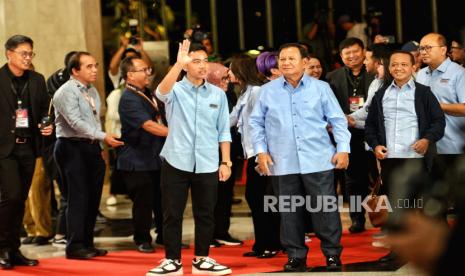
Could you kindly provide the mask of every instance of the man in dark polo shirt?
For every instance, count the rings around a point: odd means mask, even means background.
[[[152,219],[152,208],[154,199],[160,202],[161,198],[160,191],[160,177],[161,161],[159,155],[168,132],[168,128],[162,123],[162,103],[155,101],[146,87],[150,82],[149,77],[152,73],[150,68],[145,61],[137,57],[127,57],[122,61],[121,70],[123,78],[127,83],[119,104],[119,112],[122,128],[122,138],[125,144],[118,152],[117,167],[122,173],[123,180],[126,184],[129,196],[133,202],[133,207],[132,211],[134,228],[134,239],[138,251],[144,253],[154,252],[150,231]],[[162,221],[162,212],[161,207],[155,210],[155,221]],[[161,236],[162,226],[157,224],[158,235]]]

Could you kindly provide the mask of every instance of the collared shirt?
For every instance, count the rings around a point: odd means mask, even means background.
[[[121,170],[130,171],[144,171],[159,170],[161,166],[161,161],[159,155],[165,139],[164,137],[156,136],[143,129],[142,125],[149,120],[157,121],[156,117],[162,115],[148,100],[130,89],[126,88],[119,103],[118,111],[122,127],[122,139],[125,143],[118,151],[117,168]],[[139,91],[146,95],[149,100],[151,96],[147,91]]]
[[[465,69],[447,58],[439,67],[432,71],[429,67],[422,68],[418,73],[416,79],[417,82],[430,87],[433,93],[440,103],[450,104],[461,103],[465,103]],[[437,142],[437,150],[439,154],[461,154],[465,145],[465,117],[458,117],[445,114],[446,123],[445,134],[443,138]]]
[[[355,119],[355,128],[362,129],[366,128],[365,127],[365,122],[367,118],[368,114],[368,111],[371,104],[372,99],[376,92],[382,87],[383,83],[383,79],[376,77],[370,84],[368,91],[367,99],[363,106],[363,107],[352,113],[349,115]]]
[[[337,152],[350,152],[350,133],[347,128],[347,120],[333,92],[327,83],[304,75],[295,89],[283,76],[270,82],[261,87],[261,94],[254,108],[249,120],[252,130],[252,139],[254,146],[255,154],[267,152],[271,155],[274,163],[270,168],[272,175],[304,174],[329,170],[335,167],[330,161],[336,152],[326,128],[328,123],[332,125],[332,129],[337,146]]]
[[[260,94],[260,86],[253,86],[249,85],[244,93],[240,96],[236,105],[230,114],[230,123],[231,127],[237,126],[238,131],[241,135],[241,143],[244,151],[244,155],[246,159],[254,156],[254,152],[253,145],[251,137],[251,128],[249,124],[249,118],[255,104]]]
[[[55,93],[53,100],[55,111],[56,136],[58,138],[62,137],[69,138],[73,137],[78,138],[84,138],[94,140],[104,140],[106,133],[102,131],[99,112],[101,103],[98,93],[94,86],[86,87],[81,83],[72,77],[58,89]]]
[[[162,95],[157,88],[156,95],[159,99],[165,103],[167,121],[170,128],[168,136],[165,144],[160,155],[176,168],[183,171],[199,173],[210,173],[218,170],[219,160],[219,154],[218,147],[220,142],[231,142],[231,136],[229,126],[229,116],[227,99],[224,91],[217,87],[205,81],[201,86],[197,87],[184,77],[181,81],[177,82],[169,93]]]
[[[387,88],[382,101],[386,136],[387,158],[422,158],[423,156],[417,153],[412,149],[412,145],[419,139],[419,135],[418,118],[415,109],[415,84],[412,78],[410,81],[401,87],[397,86],[393,80],[392,84]]]

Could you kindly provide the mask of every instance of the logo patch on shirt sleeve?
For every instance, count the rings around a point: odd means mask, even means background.
[[[440,83],[444,84],[448,84],[449,80],[450,79],[442,79],[441,78]]]
[[[209,106],[212,108],[218,108],[218,105],[216,104],[210,104]]]

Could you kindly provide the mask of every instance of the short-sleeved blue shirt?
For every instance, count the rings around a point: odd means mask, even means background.
[[[153,135],[142,128],[145,121],[152,120],[156,121],[156,117],[162,115],[160,112],[155,110],[152,104],[140,95],[130,89],[125,89],[121,98],[118,109],[122,127],[121,131],[122,135],[122,139],[125,145],[118,149],[117,168],[126,171],[142,171],[159,170],[161,167],[161,161],[159,155],[166,138]],[[150,100],[150,96],[147,92],[146,94]]]

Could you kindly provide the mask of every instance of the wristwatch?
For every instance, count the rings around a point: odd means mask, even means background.
[[[232,167],[233,163],[230,161],[223,161],[222,160],[221,165],[225,165],[230,168]]]

